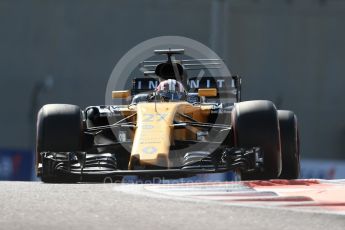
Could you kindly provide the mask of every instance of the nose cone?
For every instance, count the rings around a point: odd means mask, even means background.
[[[131,155],[131,160],[128,168],[133,168],[134,164],[138,164],[141,166],[148,165],[162,167],[169,167],[169,151],[171,143],[171,137],[173,129],[172,126],[174,117],[178,107],[182,103],[173,103],[139,103],[137,107],[137,128],[135,133]]]

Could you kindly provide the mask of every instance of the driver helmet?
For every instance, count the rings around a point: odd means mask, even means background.
[[[179,82],[174,79],[169,79],[163,81],[157,86],[156,91],[165,101],[173,101],[180,100],[184,99],[186,94],[185,91],[185,90],[181,82]]]

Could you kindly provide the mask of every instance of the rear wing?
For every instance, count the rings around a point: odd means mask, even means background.
[[[216,88],[218,92],[217,98],[235,98],[237,102],[241,101],[241,78],[238,76],[234,76],[230,77],[205,77],[199,78],[195,77],[191,77],[187,79],[187,91],[190,93],[197,92],[199,88]],[[137,94],[155,90],[159,83],[159,80],[156,78],[134,78],[132,82],[132,96]]]

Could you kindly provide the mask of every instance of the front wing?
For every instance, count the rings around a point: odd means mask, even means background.
[[[99,154],[71,153],[64,154],[60,153],[43,153],[42,157],[44,167],[39,166],[39,174],[45,173],[45,170],[49,169],[49,173],[53,172],[54,176],[63,179],[63,178],[76,181],[85,181],[109,178],[118,178],[124,176],[135,176],[152,178],[156,177],[163,178],[179,178],[193,176],[197,174],[212,173],[220,173],[230,171],[236,171],[247,172],[251,171],[262,170],[263,162],[263,154],[260,148],[256,147],[252,148],[228,148],[217,155],[208,155],[191,163],[190,161],[178,168],[166,169],[151,169],[129,170],[120,170],[116,168],[116,159],[115,155],[108,153]]]

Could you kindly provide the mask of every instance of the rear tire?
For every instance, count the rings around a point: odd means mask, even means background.
[[[282,171],[280,177],[282,179],[296,179],[299,177],[300,169],[300,161],[299,138],[297,122],[297,119],[295,115],[292,111],[278,110],[278,116],[280,128],[280,132],[282,153]]]
[[[254,147],[261,147],[264,157],[263,171],[247,172],[242,173],[242,180],[265,179],[274,179],[278,178],[281,172],[282,165],[280,139],[278,117],[276,108],[271,101],[257,100],[255,101],[249,101],[236,103],[232,112],[232,126],[233,130],[235,147],[249,148]]]
[[[49,104],[42,107],[38,114],[37,121],[36,158],[36,163],[42,163],[41,178],[43,182],[51,183],[64,182],[63,178],[59,178],[54,171],[54,167],[48,163],[49,161],[42,160],[41,153],[44,152],[76,152],[82,150],[83,142],[83,118],[81,109],[77,105],[61,104]],[[66,178],[65,182],[69,182],[68,178]]]

